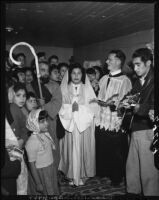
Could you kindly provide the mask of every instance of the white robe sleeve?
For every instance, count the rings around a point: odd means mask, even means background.
[[[62,124],[65,130],[69,131],[67,132],[72,132],[74,128],[74,124],[72,110],[72,104],[63,104],[59,112],[59,116]]]
[[[83,105],[79,105],[79,110],[74,112],[72,112],[72,104],[63,104],[63,105],[59,113],[59,116],[64,128],[69,132],[72,132],[74,128],[74,127],[76,123],[77,129],[78,127],[79,132],[82,132],[88,128],[91,124],[94,116],[90,109],[87,106]]]
[[[84,131],[90,126],[91,126],[91,124],[93,120],[94,115],[93,114],[89,108],[87,106],[83,105],[79,105],[79,111],[75,112],[74,112],[73,116],[74,114],[74,121],[76,124],[79,131],[79,132],[83,132]]]

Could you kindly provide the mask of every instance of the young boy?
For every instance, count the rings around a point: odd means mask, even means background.
[[[37,109],[38,106],[36,97],[34,93],[32,92],[28,92],[26,95],[26,101],[25,105],[22,109],[22,111],[27,118],[28,116],[28,115],[32,110]]]
[[[13,126],[15,127],[14,130],[13,130],[18,140],[18,141],[20,148],[23,148],[24,143],[27,141],[28,137],[27,133],[28,131],[25,124],[26,124],[26,118],[22,111],[23,106],[25,105],[26,99],[26,90],[23,84],[21,83],[16,83],[13,88],[14,93],[13,97],[13,101],[10,105],[10,111],[14,121],[11,123],[15,123],[14,124]]]
[[[59,81],[58,83],[59,79],[59,73],[58,66],[54,65],[51,65],[49,69],[49,82],[46,84],[45,85],[49,91],[52,96],[60,96],[58,97],[59,101],[61,97],[62,98],[61,92],[60,90]],[[54,93],[59,92],[56,94]]]

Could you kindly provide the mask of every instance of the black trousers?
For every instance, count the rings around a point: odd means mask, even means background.
[[[128,151],[128,138],[126,134],[120,131],[117,133],[115,132],[105,131],[105,128],[101,129],[98,127],[96,127],[95,135],[96,137],[96,175],[102,177],[108,177],[114,182],[120,182],[125,174],[126,162]]]

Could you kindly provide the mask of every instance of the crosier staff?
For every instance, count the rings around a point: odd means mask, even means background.
[[[39,71],[39,67],[38,58],[33,47],[29,44],[25,42],[20,42],[18,43],[17,43],[11,47],[9,54],[9,56],[12,62],[17,65],[19,65],[22,63],[19,61],[17,61],[13,58],[12,53],[13,55],[13,51],[17,46],[21,45],[28,46],[30,49],[35,58],[36,69],[37,73],[37,77],[38,83],[40,94],[40,98],[43,99],[42,91],[40,81],[40,76],[41,76]]]

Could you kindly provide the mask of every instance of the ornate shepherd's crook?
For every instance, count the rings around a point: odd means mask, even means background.
[[[12,55],[13,51],[17,46],[21,45],[28,46],[30,49],[35,58],[36,69],[37,73],[37,77],[38,83],[40,94],[40,98],[43,99],[42,91],[40,81],[40,76],[39,67],[38,58],[33,47],[29,44],[25,42],[21,42],[17,43],[11,47],[9,54],[9,56],[12,62],[17,65],[20,65],[21,63],[20,61],[16,61],[13,57]]]

